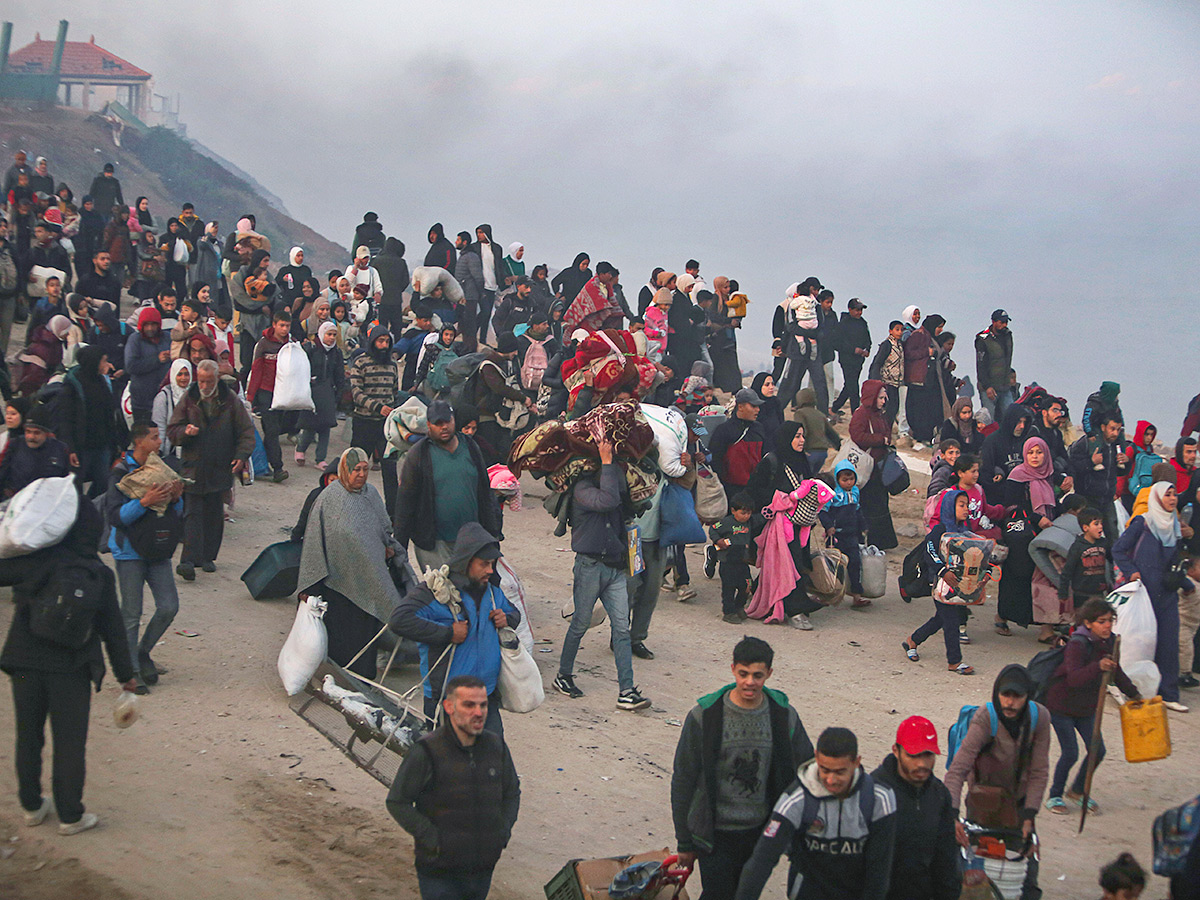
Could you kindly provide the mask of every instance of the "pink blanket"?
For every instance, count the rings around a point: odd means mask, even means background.
[[[800,486],[789,494],[777,490],[770,506],[763,507],[763,514],[767,519],[767,526],[755,540],[758,545],[758,587],[745,613],[752,618],[765,620],[768,625],[774,625],[784,620],[783,598],[795,590],[800,578],[789,546],[796,537],[796,530],[788,516],[795,511],[798,504],[811,490],[816,490],[822,506],[828,501],[824,493],[832,493],[821,481],[801,481]],[[802,545],[808,542],[808,535],[812,528],[807,525],[800,529],[799,541]]]

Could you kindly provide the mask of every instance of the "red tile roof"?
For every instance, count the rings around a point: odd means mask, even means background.
[[[61,78],[93,78],[97,80],[117,80],[121,81],[150,79],[152,75],[95,44],[94,36],[90,42],[65,42],[61,70]],[[7,70],[13,72],[50,73],[55,45],[55,41],[44,41],[39,39],[9,55]]]

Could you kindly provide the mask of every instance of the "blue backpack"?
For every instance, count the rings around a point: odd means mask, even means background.
[[[979,707],[975,705],[964,705],[960,710],[957,720],[948,730],[947,741],[946,768],[949,769],[954,758],[966,735],[972,720]],[[990,732],[992,739],[996,736],[999,725],[998,715],[993,704],[989,701],[986,705],[990,721]],[[1037,729],[1039,715],[1039,708],[1037,704],[1029,699],[1031,716],[1031,732]]]

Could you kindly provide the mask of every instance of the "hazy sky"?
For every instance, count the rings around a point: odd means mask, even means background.
[[[908,302],[944,315],[961,338],[954,357],[973,375],[972,337],[998,305],[1012,314],[1019,375],[1067,395],[1076,419],[1087,393],[1106,377],[1123,382],[1127,418],[1153,417],[1170,437],[1200,379],[1185,376],[1164,390],[1164,377],[1195,369],[1196,339],[1180,326],[1196,304],[1200,137],[1200,6],[1191,2],[868,2],[408,3],[127,4],[76,2],[67,7],[8,0],[16,48],[69,14],[72,39],[96,41],[154,73],[159,92],[179,92],[189,134],[235,162],[283,198],[293,214],[344,245],[367,208],[409,246],[408,260],[423,256],[425,229],[436,219],[452,233],[488,221],[501,244],[522,240],[530,262],[562,267],[580,250],[621,267],[628,293],[635,293],[655,264],[679,271],[689,255],[701,259],[703,274],[737,277],[752,300],[741,346],[744,362],[765,359],[772,310],[787,283],[815,274],[836,293],[839,311],[851,295],[863,298],[875,341]]]

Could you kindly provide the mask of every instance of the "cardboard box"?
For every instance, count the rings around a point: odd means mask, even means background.
[[[621,857],[571,861],[546,887],[546,896],[553,900],[609,900],[608,887],[619,872],[631,865],[646,861],[661,861],[671,854],[671,850],[665,849]],[[657,895],[660,900],[670,900],[674,895],[675,885],[666,885]],[[677,900],[689,900],[686,888],[679,892]],[[575,878],[569,879],[568,870],[573,871]]]

